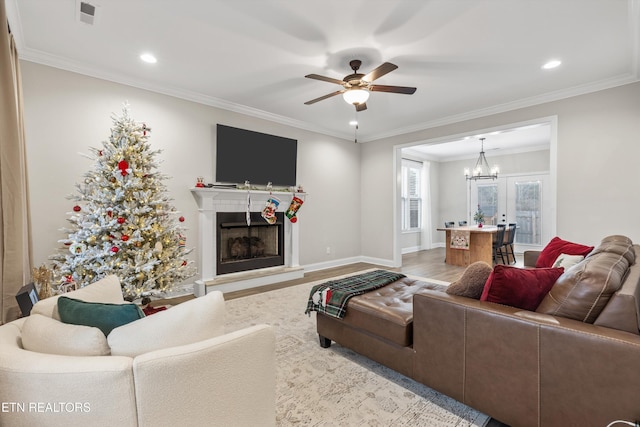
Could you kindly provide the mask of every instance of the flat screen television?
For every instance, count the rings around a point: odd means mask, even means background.
[[[223,125],[217,123],[216,142],[216,183],[242,184],[247,180],[253,185],[267,185],[270,181],[273,186],[296,186],[297,140]]]

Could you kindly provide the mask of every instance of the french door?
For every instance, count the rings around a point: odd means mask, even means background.
[[[549,174],[536,174],[534,175],[514,175],[491,180],[469,181],[468,195],[469,207],[469,218],[473,219],[474,214],[479,208],[483,211],[485,218],[485,224],[518,223],[515,238],[516,250],[520,252],[527,249],[541,249],[551,238],[552,221],[551,196]]]

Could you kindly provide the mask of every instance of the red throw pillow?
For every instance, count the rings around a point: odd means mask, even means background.
[[[493,270],[486,283],[480,300],[502,304],[531,311],[535,311],[544,298],[564,271],[564,268],[547,268],[525,269],[504,265],[496,265]]]
[[[554,237],[541,252],[536,262],[536,268],[546,268],[551,267],[560,254],[586,256],[595,248],[592,246],[588,246],[570,242],[563,240],[558,237]]]

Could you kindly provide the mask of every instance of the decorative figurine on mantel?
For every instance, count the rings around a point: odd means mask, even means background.
[[[200,177],[202,176],[198,177],[197,178],[197,182],[195,186],[197,188],[204,188],[205,186],[204,181],[204,177]]]

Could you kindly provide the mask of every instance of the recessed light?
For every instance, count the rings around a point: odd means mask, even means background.
[[[550,60],[541,67],[544,69],[552,69],[557,67],[561,65],[562,62],[559,60]]]
[[[355,126],[359,123],[355,120],[351,120],[349,123],[349,125],[354,126]]]
[[[147,63],[154,64],[158,61],[157,60],[155,56],[149,53],[145,53],[140,55],[140,59],[145,62]]]

